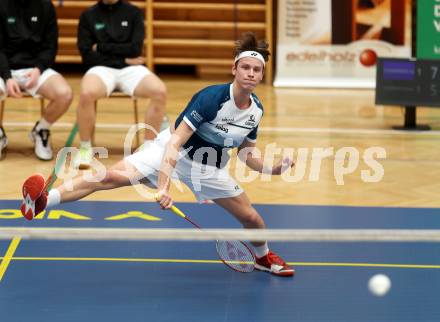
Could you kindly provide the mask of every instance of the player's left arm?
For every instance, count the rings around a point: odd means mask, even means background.
[[[238,155],[241,160],[251,169],[260,173],[266,173],[274,175],[280,175],[288,169],[294,166],[294,162],[289,158],[285,158],[279,161],[274,165],[270,165],[264,164],[264,160],[261,156],[261,153],[256,153],[256,143],[245,139],[238,149]]]

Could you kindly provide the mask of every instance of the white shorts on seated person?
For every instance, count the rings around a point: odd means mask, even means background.
[[[151,74],[151,71],[143,65],[135,65],[133,66],[129,66],[121,69],[113,68],[102,66],[96,66],[89,69],[86,73],[86,75],[92,74],[98,76],[102,80],[106,87],[107,96],[110,96],[112,92],[116,90],[124,93],[132,97],[136,88],[141,81],[144,77]]]
[[[181,156],[177,162],[173,175],[173,179],[177,179],[187,185],[194,194],[199,202],[204,202],[204,201],[237,196],[243,193],[243,189],[229,174],[227,167],[221,169],[214,166],[200,164],[181,154]],[[135,167],[143,176],[149,180],[152,185],[146,185],[157,187],[158,175],[166,145],[172,136],[169,128],[160,133],[154,141],[147,147],[125,158],[125,160]]]
[[[36,85],[31,88],[25,88],[25,86],[28,81],[28,77],[25,75],[30,72],[33,68],[23,68],[25,69],[11,70],[11,75],[13,79],[17,82],[21,90],[27,93],[33,97],[39,98],[40,97],[37,93],[40,88],[51,76],[56,75],[61,75],[54,70],[50,68],[46,69],[40,76],[38,80]],[[0,97],[3,99],[6,95],[7,90],[5,82],[1,77],[0,80],[0,92],[4,94]]]

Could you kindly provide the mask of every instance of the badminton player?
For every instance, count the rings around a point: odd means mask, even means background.
[[[66,202],[78,200],[96,191],[116,188],[133,184],[134,180],[157,188],[157,200],[162,208],[167,209],[172,206],[173,200],[169,190],[172,177],[176,177],[190,188],[199,201],[212,200],[231,214],[246,228],[261,229],[265,228],[264,220],[252,205],[243,189],[229,174],[226,167],[229,157],[228,150],[238,147],[239,154],[248,167],[256,171],[278,175],[293,165],[293,160],[286,159],[271,167],[263,166],[263,159],[254,156],[252,152],[256,145],[258,126],[263,115],[263,106],[253,91],[263,78],[266,63],[269,55],[268,46],[265,41],[257,41],[253,33],[246,33],[237,43],[232,72],[234,79],[232,83],[209,86],[194,95],[185,109],[176,120],[173,128],[162,131],[153,143],[119,162],[107,170],[105,178],[100,182],[89,182],[80,176],[73,180],[73,190],[63,185],[48,192],[44,192],[45,178],[38,174],[28,177],[23,186],[23,195],[24,199],[21,209],[24,216],[29,220],[47,207]],[[294,272],[293,268],[286,264],[279,256],[269,249],[267,242],[252,242],[256,258],[255,268],[280,276],[292,276]]]

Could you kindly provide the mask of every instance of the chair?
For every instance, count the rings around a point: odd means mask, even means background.
[[[5,108],[6,98],[2,100],[0,104],[0,125],[4,124],[3,123],[4,110]],[[39,99],[40,103],[40,114],[43,115],[44,109],[45,99],[42,97],[38,97],[35,99]],[[35,98],[30,95],[26,93],[23,93],[23,98]]]
[[[134,120],[135,124],[139,124],[138,107],[138,100],[136,97],[132,97],[124,93],[120,92],[113,92],[108,98],[130,98],[133,102],[134,116]],[[137,131],[136,134],[136,142],[138,148],[140,145],[139,131]],[[95,101],[95,114],[97,113],[98,101],[99,100]],[[92,138],[92,142],[94,143],[95,139],[94,141],[95,128],[93,129]]]

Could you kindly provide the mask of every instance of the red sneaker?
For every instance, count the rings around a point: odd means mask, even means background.
[[[23,215],[26,219],[31,220],[42,211],[44,210],[47,204],[47,191],[43,191],[45,187],[45,181],[44,177],[40,174],[36,174],[29,177],[24,183],[22,187],[23,200],[20,209]]]
[[[256,258],[255,268],[262,271],[266,271],[278,276],[293,276],[295,272],[294,269],[284,262],[278,255],[271,251],[267,255],[260,258]]]

